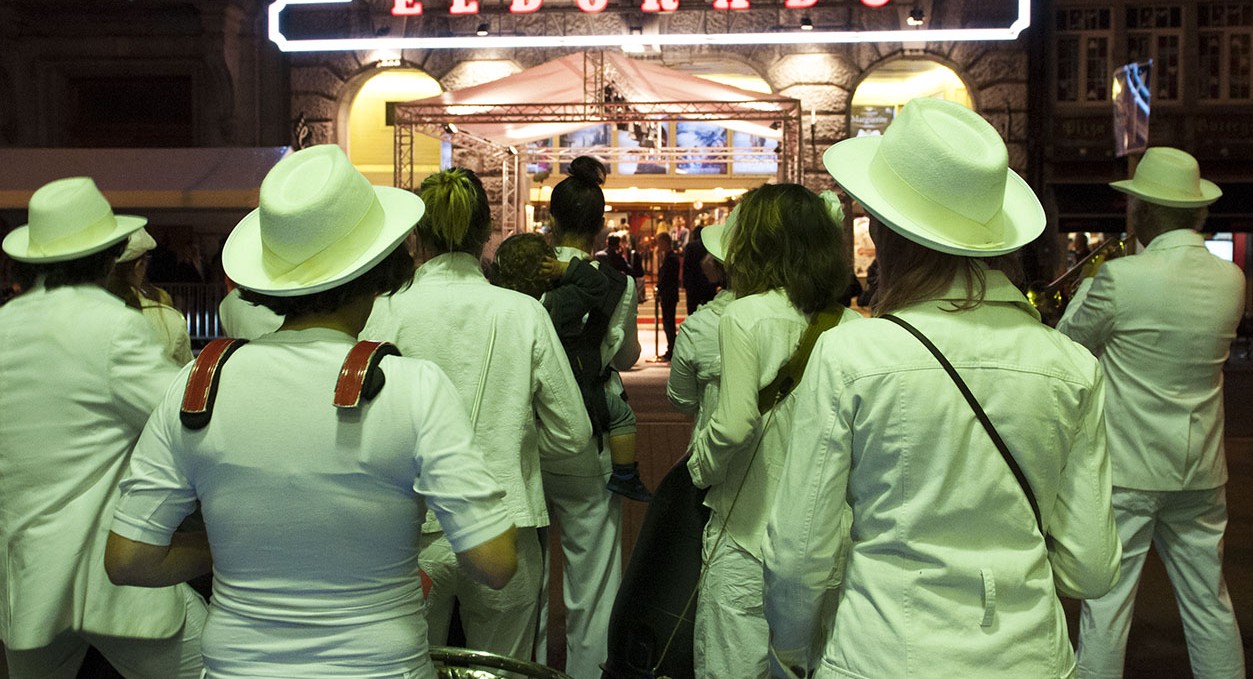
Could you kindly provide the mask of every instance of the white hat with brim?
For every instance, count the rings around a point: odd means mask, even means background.
[[[735,213],[734,209],[725,222],[713,224],[703,228],[701,232],[702,243],[709,255],[720,263],[725,263],[726,257],[726,235],[729,225],[734,224]]]
[[[122,263],[133,261],[138,259],[145,254],[153,250],[157,247],[157,243],[145,228],[141,228],[130,234],[127,240],[127,245],[122,254],[118,257],[117,262]]]
[[[1006,146],[994,128],[975,112],[958,104],[936,99],[919,98],[909,101],[882,136],[847,138],[825,151],[823,164],[838,184],[878,220],[901,236],[930,249],[959,256],[992,257],[1016,251],[1039,236],[1046,225],[1045,213],[1037,197],[1023,179],[1009,169]]]
[[[114,214],[108,202],[90,177],[72,177],[53,181],[38,189],[29,201],[29,223],[16,228],[4,238],[2,246],[4,252],[15,260],[28,263],[55,263],[82,258],[102,251],[120,242],[147,223],[144,217]]]
[[[321,145],[298,151],[279,162],[261,183],[259,207],[247,215],[234,229],[223,248],[222,260],[226,275],[242,288],[277,297],[301,296],[328,290],[353,280],[384,259],[405,239],[424,212],[423,200],[408,190],[373,185],[354,167],[338,145]]]
[[[1147,202],[1169,207],[1188,208],[1208,205],[1218,200],[1222,195],[1222,191],[1216,184],[1200,177],[1199,166],[1194,157],[1179,149],[1168,147],[1154,147],[1148,149],[1137,165],[1133,178],[1109,183],[1115,190],[1135,196]]]

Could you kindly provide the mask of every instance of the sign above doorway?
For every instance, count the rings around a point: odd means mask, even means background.
[[[948,42],[1013,40],[1030,25],[1031,0],[1000,0],[1010,7],[1016,7],[1016,18],[1006,26],[969,28],[930,28],[919,26],[894,30],[836,30],[801,22],[792,30],[775,30],[756,32],[670,32],[644,33],[631,26],[616,34],[535,35],[494,33],[486,21],[464,35],[428,35],[397,37],[388,35],[311,37],[287,35],[284,21],[304,9],[348,4],[353,0],[277,0],[268,7],[269,37],[283,52],[314,52],[368,50],[509,48],[540,48],[563,47],[574,49],[616,47],[633,52],[653,45],[827,44],[878,42]],[[718,12],[753,12],[752,0],[713,0],[697,4],[703,10]],[[392,17],[422,16],[427,9],[421,0],[390,0]],[[639,11],[649,14],[664,14],[679,10],[681,0],[640,0]],[[474,17],[479,15],[479,0],[451,0],[446,11],[449,16]],[[509,0],[509,11],[505,16],[542,12],[544,0]],[[607,9],[609,0],[574,0],[578,12],[595,15]],[[784,0],[783,8],[793,10],[816,9],[833,0]],[[767,11],[776,12],[781,8],[773,4]]]

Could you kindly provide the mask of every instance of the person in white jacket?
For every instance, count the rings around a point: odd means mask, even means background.
[[[1119,548],[1110,505],[1110,471],[1105,446],[1102,369],[1086,350],[1047,326],[1011,281],[1017,250],[1043,232],[1046,214],[1030,188],[1009,167],[1005,143],[977,112],[936,98],[909,101],[883,136],[844,140],[827,150],[823,161],[834,178],[869,214],[882,276],[873,319],[838,327],[819,339],[797,392],[794,432],[783,464],[765,539],[766,608],[771,648],[771,677],[863,677],[1064,678],[1074,675],[1074,657],[1058,595],[1089,599],[1106,593],[1118,577]],[[946,357],[1005,444],[1005,457],[937,356],[893,318],[914,327]],[[832,579],[846,550],[848,562],[841,582]],[[842,520],[846,500],[852,507],[851,529]]]
[[[667,397],[676,410],[695,418],[693,440],[704,430],[717,404],[722,367],[718,341],[718,326],[724,310],[736,297],[729,288],[722,290],[688,317],[679,328],[667,382]],[[725,223],[703,227],[702,240],[710,258],[725,280],[725,249],[724,238],[728,223],[733,223],[734,210]]]
[[[186,585],[148,589],[120,587],[109,582],[104,566],[106,539],[121,479],[139,433],[177,372],[142,315],[102,288],[129,235],[144,226],[144,218],[114,214],[90,177],[75,177],[50,182],[31,196],[29,223],[5,236],[3,251],[24,265],[28,290],[0,308],[0,511],[0,633],[11,678],[73,678],[89,646],[95,646],[126,678],[199,678],[201,671],[200,636],[206,615],[205,602]],[[203,533],[179,538],[203,542]]]
[[[1110,185],[1130,195],[1129,212],[1136,239],[1146,247],[1140,254],[1109,261],[1082,282],[1057,328],[1095,353],[1106,373],[1106,428],[1113,472],[1113,504],[1123,550],[1120,582],[1108,596],[1082,604],[1077,675],[1097,679],[1121,677],[1136,591],[1150,544],[1155,548],[1176,591],[1194,676],[1208,679],[1244,677],[1245,667],[1240,633],[1221,568],[1227,513],[1225,486],[1228,478],[1224,448],[1223,367],[1244,309],[1245,278],[1239,268],[1210,254],[1197,230],[1203,226],[1209,205],[1222,195],[1216,184],[1200,178],[1199,166],[1191,154],[1170,147],[1148,148],[1132,179]]]
[[[722,370],[718,400],[707,426],[693,440],[687,465],[696,487],[709,489],[704,501],[711,511],[703,539],[704,570],[695,614],[694,651],[697,678],[762,677],[767,669],[767,629],[762,607],[762,549],[766,520],[789,439],[795,432],[794,399],[788,396],[762,413],[758,393],[773,381],[796,351],[814,315],[824,312],[836,315],[841,325],[861,319],[860,315],[840,305],[837,297],[848,274],[848,264],[842,252],[840,222],[822,198],[798,184],[763,185],[747,193],[737,208],[737,218],[726,236],[728,274],[736,299],[727,306],[718,326]]]
[[[377,301],[361,337],[394,342],[405,355],[424,358],[438,365],[455,384],[491,474],[506,489],[505,503],[518,529],[519,570],[506,588],[496,591],[465,576],[438,524],[428,518],[422,541],[422,568],[433,580],[427,603],[431,645],[446,645],[454,598],[460,601],[460,613],[468,647],[529,661],[537,630],[543,572],[543,550],[538,531],[549,524],[540,471],[549,465],[585,454],[592,427],[556,331],[540,302],[526,295],[492,285],[483,274],[478,260],[491,231],[490,205],[480,180],[472,171],[457,168],[428,176],[418,188],[427,210],[417,227],[417,246],[421,263],[408,290]]]

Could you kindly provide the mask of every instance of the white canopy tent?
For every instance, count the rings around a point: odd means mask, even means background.
[[[729,129],[779,141],[778,174],[781,181],[799,181],[801,170],[801,102],[779,95],[755,92],[699,78],[655,63],[634,60],[615,52],[583,52],[568,55],[492,82],[398,105],[394,115],[396,142],[395,185],[415,189],[412,155],[414,133],[427,134],[483,153],[486,163],[501,162],[503,181],[501,226],[507,234],[520,227],[530,181],[522,171],[529,159],[526,143],[569,133],[599,123],[665,123],[678,120],[713,121]],[[607,153],[631,151],[635,149],[607,149]]]

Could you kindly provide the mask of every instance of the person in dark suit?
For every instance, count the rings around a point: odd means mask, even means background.
[[[707,278],[700,264],[708,253],[702,238],[703,226],[698,226],[693,233],[690,241],[683,250],[682,275],[683,288],[686,292],[686,302],[687,314],[691,315],[701,305],[713,299],[717,292],[717,286]]]
[[[679,294],[682,263],[678,254],[673,251],[670,233],[662,232],[657,234],[656,240],[658,261],[658,274],[656,290],[661,310],[663,326],[667,341],[666,352],[660,357],[665,361],[670,361],[677,332],[676,313]]]

